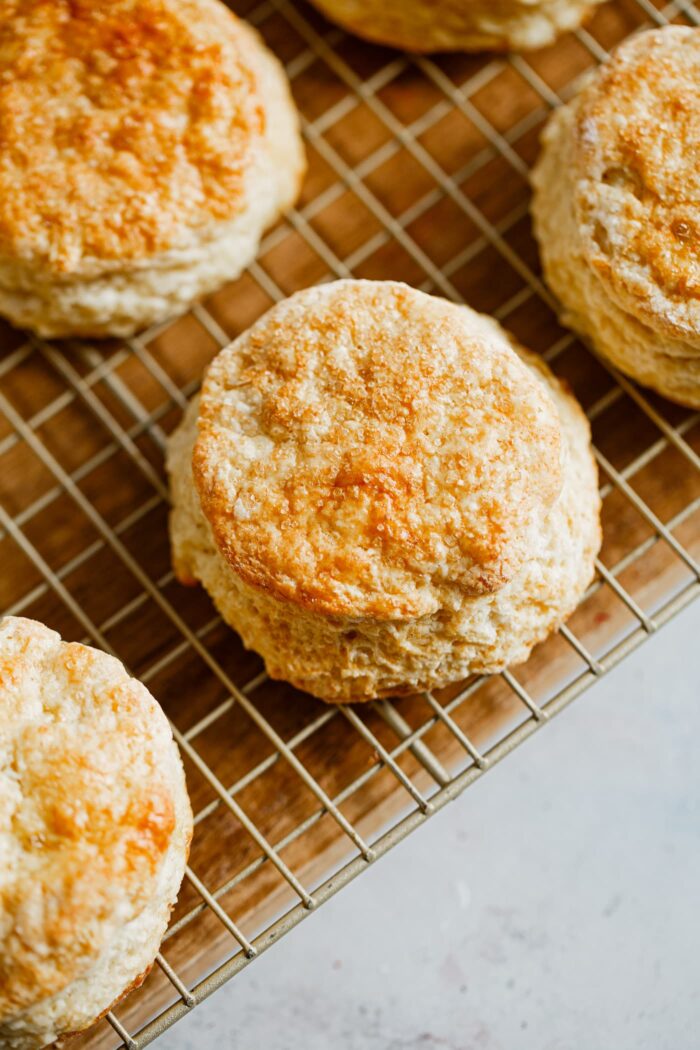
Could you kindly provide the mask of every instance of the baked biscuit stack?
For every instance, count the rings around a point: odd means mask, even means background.
[[[183,582],[202,581],[224,617],[265,660],[268,672],[328,701],[359,701],[437,687],[475,672],[492,672],[519,661],[572,611],[591,579],[600,537],[596,470],[590,454],[588,424],[579,407],[538,358],[514,348],[494,320],[393,282],[342,281],[301,292],[274,308],[213,361],[201,392],[172,443],[169,460],[174,506],[171,523],[175,571]]]
[[[111,656],[83,645],[63,643],[57,633],[31,620],[8,617],[0,622],[0,1045],[6,1050],[33,1050],[51,1043],[62,1034],[83,1030],[144,979],[155,960],[184,872],[192,831],[192,818],[181,761],[165,716],[143,685],[129,677],[122,665]]]
[[[195,300],[239,274],[255,255],[260,235],[296,197],[305,165],[297,120],[282,67],[249,26],[234,17],[218,0],[49,0],[7,0],[0,15],[0,57],[4,71],[0,95],[0,312],[14,323],[50,337],[127,335],[187,309]]]
[[[670,398],[695,408],[700,407],[700,30],[675,26],[641,34],[629,40],[597,71],[571,103],[556,110],[545,132],[541,158],[533,174],[534,196],[533,212],[546,278],[563,305],[563,321],[587,337],[597,350],[619,369]]]

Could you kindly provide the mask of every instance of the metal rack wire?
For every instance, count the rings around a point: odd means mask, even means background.
[[[571,95],[581,74],[635,28],[671,20],[700,25],[700,14],[691,1],[615,0],[599,9],[591,25],[537,55],[410,57],[361,44],[291,0],[231,4],[256,25],[284,61],[300,108],[311,169],[302,203],[265,238],[258,259],[243,277],[182,319],[110,346],[54,345],[3,330],[0,374],[0,604],[6,612],[33,616],[118,654],[164,704],[183,754],[196,815],[195,837],[183,892],[152,976],[77,1045],[143,1048],[529,736],[700,593],[700,415],[669,405],[609,370],[556,324],[551,297],[540,278],[528,223],[527,171],[536,153],[538,132],[551,108]],[[256,656],[245,653],[202,595],[178,588],[168,565],[163,447],[208,359],[274,301],[314,281],[349,275],[398,278],[494,314],[572,383],[591,419],[601,478],[606,538],[593,584],[573,619],[522,667],[492,679],[476,678],[436,694],[353,708],[328,708],[266,679]]]

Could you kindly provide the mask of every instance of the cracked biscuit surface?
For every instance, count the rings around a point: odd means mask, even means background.
[[[475,671],[491,671],[525,658],[531,648],[571,612],[591,578],[599,534],[596,472],[590,455],[588,425],[574,400],[535,356],[515,349],[502,329],[489,318],[394,282],[341,281],[300,292],[274,308],[216,357],[168,452],[173,501],[171,533],[175,571],[183,582],[202,581],[224,617],[265,660],[268,672],[328,700],[361,700],[441,685]]]
[[[194,300],[239,274],[255,254],[261,233],[296,197],[305,165],[298,122],[282,67],[249,26],[235,17],[219,0],[113,0],[109,4],[82,0],[7,0],[0,12],[0,312],[16,324],[32,328],[43,336],[124,335],[186,309]]]
[[[181,761],[165,715],[143,685],[130,677],[117,659],[90,647],[61,641],[59,634],[30,619],[7,617],[0,622],[0,1045],[9,1050],[31,1050],[48,1045],[65,1033],[83,1030],[143,979],[154,961],[183,877],[192,830],[192,818]]]
[[[593,74],[573,101],[554,113],[544,133],[542,154],[533,174],[533,214],[546,278],[563,305],[563,320],[591,340],[596,349],[622,371],[670,398],[700,408],[700,30],[672,26],[640,34],[624,43],[606,64]]]

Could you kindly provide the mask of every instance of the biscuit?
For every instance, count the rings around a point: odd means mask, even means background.
[[[371,41],[414,52],[535,49],[549,44],[560,34],[577,28],[592,9],[604,0],[311,0],[326,16],[350,31]]]
[[[51,1043],[63,1034],[86,1028],[147,975],[158,951],[183,876],[192,832],[192,818],[181,761],[165,715],[143,685],[131,678],[118,660],[90,647],[62,642],[58,634],[33,620],[9,617],[0,622],[0,1045],[7,1050],[33,1050]]]
[[[6,0],[0,20],[0,315],[45,337],[127,335],[185,310],[197,299],[239,274],[255,255],[262,231],[296,200],[305,164],[297,117],[282,67],[249,26],[235,17],[219,0],[34,0]]]
[[[562,320],[588,339],[599,353],[627,375],[685,405],[700,409],[700,54],[700,30],[675,26],[640,34],[625,42],[607,63],[594,73],[573,101],[554,112],[544,132],[542,153],[533,173],[533,215],[545,277],[562,304]]]
[[[193,402],[169,446],[168,465],[172,483],[171,535],[175,573],[183,583],[202,582],[224,618],[264,658],[268,673],[328,701],[357,701],[437,687],[475,672],[491,672],[525,659],[532,648],[570,614],[590,581],[600,540],[597,476],[590,450],[588,424],[578,405],[536,356],[515,349],[496,321],[394,282],[348,281],[307,289],[276,306],[213,360],[198,401]]]

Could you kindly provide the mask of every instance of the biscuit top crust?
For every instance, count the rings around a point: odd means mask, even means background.
[[[151,898],[175,827],[176,811],[172,791],[174,746],[166,717],[145,688],[127,674],[119,660],[84,645],[64,643],[55,632],[32,620],[8,617],[0,622],[0,1021],[57,992],[86,972],[113,936],[142,911]]]
[[[634,36],[593,76],[576,101],[575,144],[575,206],[586,258],[619,305],[662,333],[693,340],[700,337],[700,29],[668,27]]]
[[[193,228],[234,217],[245,207],[246,181],[265,128],[251,57],[250,33],[219,0],[4,0],[0,12],[0,256],[64,277],[153,255],[190,244]]]
[[[246,582],[319,613],[385,619],[412,617],[440,609],[452,597],[492,592],[511,578],[528,554],[533,529],[556,497],[561,485],[559,417],[547,391],[518,358],[498,324],[469,310],[394,282],[340,281],[300,292],[272,309],[214,360],[203,385],[192,468],[201,503],[219,551]]]

